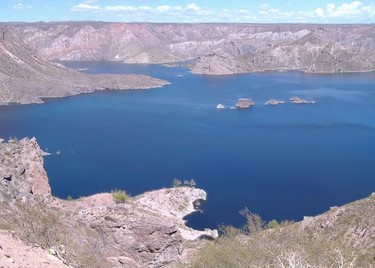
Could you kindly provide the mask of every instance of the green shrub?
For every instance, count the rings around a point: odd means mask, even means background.
[[[69,195],[67,198],[67,201],[71,201],[75,199],[73,197]]]
[[[112,191],[111,192],[115,200],[116,204],[123,203],[127,201],[130,197],[131,196],[127,194],[126,191],[122,190],[114,189],[116,190]]]
[[[279,226],[279,222],[278,224],[277,220],[274,219],[272,220],[267,223],[267,228],[269,229],[273,229],[278,227]]]
[[[190,187],[194,188],[196,185],[196,183],[194,179],[190,179],[189,183],[188,183]]]
[[[182,184],[181,180],[180,180],[176,178],[173,180],[172,186],[173,184],[173,187],[178,187]]]

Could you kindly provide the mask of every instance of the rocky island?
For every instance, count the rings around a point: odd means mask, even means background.
[[[106,89],[140,89],[160,87],[169,82],[143,75],[88,75],[65,67],[55,62],[64,60],[87,61],[109,60],[130,63],[152,63],[176,64],[180,62],[191,61],[188,65],[192,72],[197,74],[220,75],[264,71],[275,71],[296,70],[312,73],[368,72],[375,70],[375,58],[373,57],[375,25],[302,25],[212,24],[173,24],[82,22],[57,22],[39,23],[0,23],[0,30],[3,34],[0,43],[0,104],[17,103],[41,103],[43,98],[63,97]]]
[[[291,103],[298,104],[314,104],[317,103],[313,100],[308,100],[295,96],[294,96],[290,98]]]
[[[220,110],[225,109],[225,106],[224,105],[219,103],[216,107],[216,108]]]
[[[122,200],[117,200],[114,193],[103,193],[68,201],[54,197],[43,164],[43,154],[35,139],[0,141],[0,267],[159,267],[188,266],[192,262],[193,267],[232,267],[236,266],[275,267],[292,259],[308,267],[335,267],[333,262],[350,267],[373,267],[375,255],[375,195],[340,207],[334,207],[320,216],[308,217],[298,223],[285,223],[248,234],[231,227],[224,229],[224,238],[213,243],[208,239],[216,239],[218,235],[216,230],[194,230],[186,226],[184,216],[195,211],[194,201],[207,199],[204,190],[188,187],[179,187],[152,191],[133,197],[124,195]],[[374,70],[374,25],[307,25],[207,24],[161,24],[85,22],[56,22],[51,23],[29,23],[0,24],[3,34],[0,40],[0,103],[40,103],[45,98],[60,97],[107,89],[153,88],[165,85],[165,81],[142,75],[88,75],[64,67],[56,62],[62,60],[111,60],[132,63],[166,63],[193,60],[189,67],[196,74],[220,75],[271,70],[295,70],[314,73],[332,73]],[[250,99],[240,98],[235,106],[240,109],[250,108],[255,103]],[[291,102],[297,104],[316,102],[292,96]],[[281,101],[269,100],[271,106]],[[197,254],[199,261],[191,262]]]
[[[266,105],[270,105],[274,106],[280,104],[284,104],[285,102],[285,101],[274,99],[270,99],[268,100],[263,104]]]
[[[255,103],[251,100],[253,99],[245,98],[239,98],[235,106],[238,109],[247,109],[254,105]]]

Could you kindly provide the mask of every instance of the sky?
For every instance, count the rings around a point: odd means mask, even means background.
[[[316,0],[312,1],[302,0],[287,0],[283,1],[273,0],[204,0],[135,0],[131,1],[123,0],[0,0],[0,21],[7,22],[63,21],[70,20],[80,21],[84,20],[130,22],[172,22],[179,23],[188,22],[192,23],[201,22],[267,23],[375,23],[375,0],[352,1],[326,0]]]

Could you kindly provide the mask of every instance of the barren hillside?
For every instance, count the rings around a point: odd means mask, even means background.
[[[191,66],[194,73],[213,74],[226,74],[270,70],[299,70],[318,73],[353,72],[369,71],[375,69],[375,25],[310,25],[296,24],[292,25],[282,24],[267,25],[247,24],[155,24],[141,23],[137,24],[92,22],[59,22],[57,23],[44,23],[22,24],[14,26],[22,39],[41,56],[50,60],[100,60],[121,61],[129,63],[165,63],[192,60],[197,62]]]
[[[160,87],[168,82],[142,75],[90,75],[81,73],[63,66],[59,64],[50,62],[39,56],[36,52],[29,48],[11,26],[0,25],[2,35],[0,38],[0,104],[15,103],[38,103],[42,102],[42,98],[59,97],[67,96],[90,92],[95,90],[112,89],[147,88]]]

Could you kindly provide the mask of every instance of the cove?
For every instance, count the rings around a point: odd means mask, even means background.
[[[241,227],[245,220],[237,212],[246,206],[266,220],[301,219],[306,215],[315,215],[328,210],[330,206],[341,205],[366,196],[375,190],[375,73],[322,75],[312,75],[293,72],[279,73],[259,73],[212,77],[191,74],[186,68],[154,65],[130,65],[108,62],[67,62],[66,65],[90,73],[142,73],[170,81],[172,84],[159,89],[120,91],[108,91],[59,99],[50,99],[41,105],[16,105],[0,107],[0,138],[35,136],[42,149],[54,153],[59,150],[61,155],[54,154],[45,158],[45,165],[54,195],[63,198],[69,196],[78,197],[119,188],[136,195],[149,190],[171,186],[174,178],[187,179],[194,178],[198,186],[208,192],[208,201],[201,206],[204,213],[196,213],[188,217],[189,226],[200,229],[205,227],[214,228],[223,223]],[[247,111],[217,110],[216,105],[222,102],[228,109],[241,97],[251,97],[256,105]],[[294,95],[315,100],[316,104],[297,105],[287,102]],[[263,106],[264,102],[270,98],[282,99],[287,103],[274,106]]]

